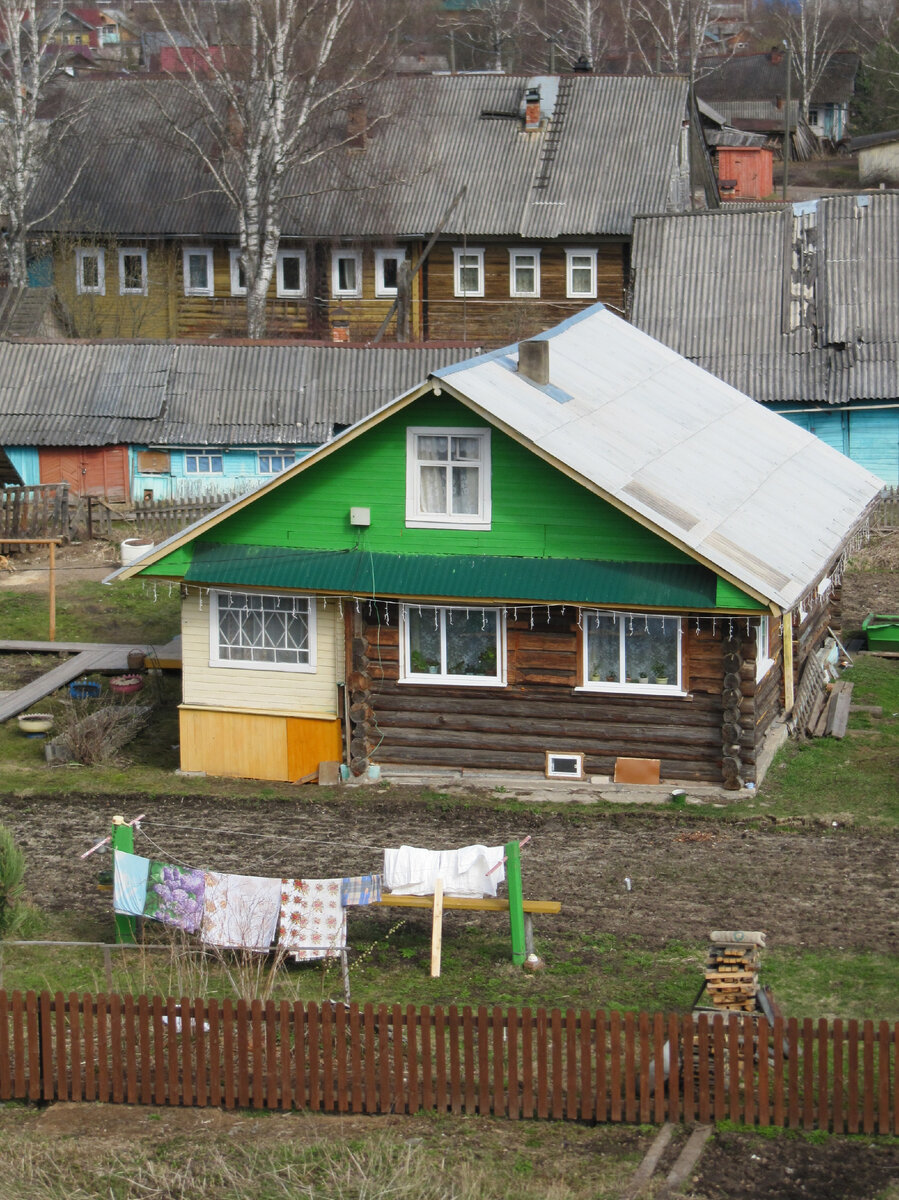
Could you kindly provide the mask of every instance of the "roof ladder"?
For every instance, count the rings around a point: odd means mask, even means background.
[[[537,176],[533,185],[535,189],[543,189],[548,186],[552,167],[560,142],[573,80],[569,77],[563,77],[559,82],[558,93],[545,137]]]

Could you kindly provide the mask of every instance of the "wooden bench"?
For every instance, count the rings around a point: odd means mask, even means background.
[[[509,902],[505,897],[466,897],[443,895],[443,909],[485,912],[509,912]],[[534,954],[533,939],[533,924],[532,917],[533,913],[558,914],[561,910],[561,901],[530,900],[524,899],[523,904],[525,919],[525,935],[526,953]],[[396,895],[385,893],[381,901],[373,903],[370,907],[434,909],[434,896]]]

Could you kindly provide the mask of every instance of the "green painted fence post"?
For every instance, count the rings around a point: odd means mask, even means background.
[[[134,836],[133,827],[125,822],[123,816],[115,816],[112,820],[112,833],[111,842],[113,851],[118,850],[130,853],[134,853]],[[115,943],[136,943],[136,918],[127,915],[115,913]]]
[[[517,965],[523,965],[526,960],[526,946],[519,842],[515,840],[508,843],[504,847],[506,858],[506,876],[508,885],[510,924],[512,947],[512,962]]]

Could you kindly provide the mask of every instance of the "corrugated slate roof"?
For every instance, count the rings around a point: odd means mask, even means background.
[[[627,563],[570,559],[440,555],[396,555],[358,551],[329,552],[280,547],[216,543],[198,539],[184,579],[214,585],[265,587],[359,594],[370,593],[376,579],[378,597],[450,598],[517,602],[614,604],[661,608],[714,608],[717,580],[713,572],[696,564]]]
[[[785,53],[738,55],[729,58],[700,60],[695,86],[697,95],[725,113],[724,102],[738,100],[770,100],[776,97],[785,97],[787,89],[787,57]],[[859,55],[851,51],[842,51],[832,55],[812,95],[813,103],[847,103],[854,92],[854,82],[859,63]],[[795,66],[792,77],[792,91],[795,96],[799,89]]]
[[[526,77],[478,75],[391,78],[372,85],[366,93],[368,119],[376,122],[365,149],[345,148],[296,173],[287,190],[299,196],[285,205],[283,237],[416,237],[435,231],[451,197],[466,185],[466,193],[443,227],[447,236],[510,236],[534,238],[628,234],[635,212],[679,210],[688,207],[687,164],[680,161],[680,132],[687,110],[687,82],[679,77]],[[167,79],[75,80],[67,86],[74,102],[94,97],[90,126],[67,144],[62,155],[49,164],[32,209],[47,212],[71,178],[74,165],[89,159],[67,201],[38,228],[131,236],[234,236],[235,218],[222,196],[212,190],[210,175],[179,146],[162,112],[203,134],[186,88]],[[523,132],[523,96],[531,85],[540,87],[546,120],[538,132]],[[333,124],[344,135],[346,112],[334,111]]]
[[[318,444],[331,438],[335,424],[350,425],[424,380],[429,372],[470,355],[470,348],[309,346],[305,345],[199,345],[179,343],[0,343],[0,427],[5,445],[103,445],[116,443],[166,445],[238,445]]]
[[[839,405],[854,400],[895,399],[899,393],[899,194],[830,197],[794,207],[692,214],[684,217],[640,218],[635,224],[632,258],[633,295],[631,317],[638,327],[760,402],[784,401]]]

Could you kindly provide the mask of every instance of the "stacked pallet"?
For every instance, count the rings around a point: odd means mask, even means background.
[[[760,932],[734,931],[711,931],[710,944],[705,971],[705,988],[716,1009],[732,1011],[754,1011],[757,1006],[757,996],[759,991],[758,974],[760,962],[760,950],[765,944],[765,934]]]

